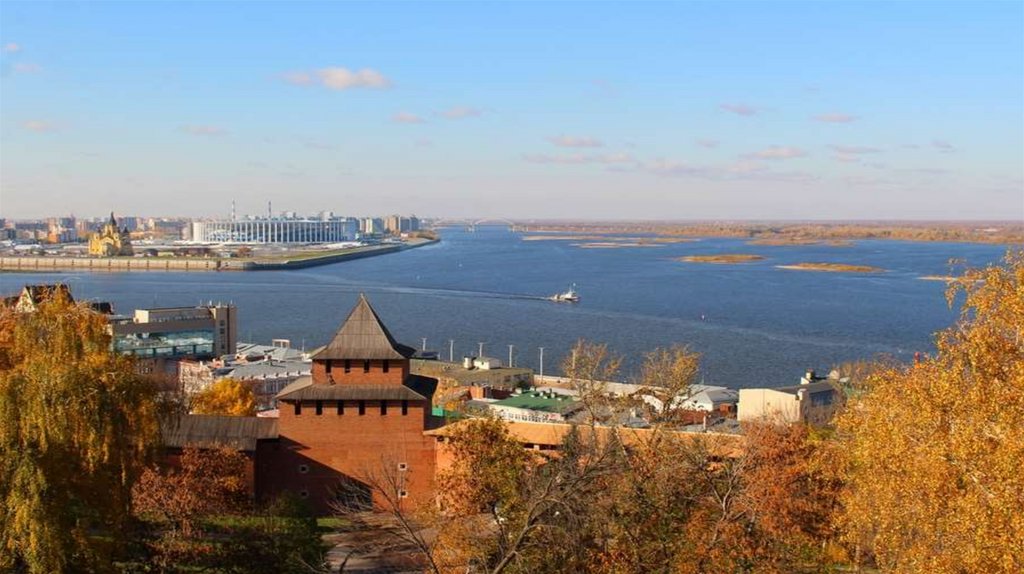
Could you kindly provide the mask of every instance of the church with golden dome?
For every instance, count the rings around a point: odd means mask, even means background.
[[[134,254],[129,233],[127,228],[119,229],[113,213],[111,211],[110,219],[101,229],[90,236],[89,243],[89,255],[106,257],[115,256],[130,256]]]

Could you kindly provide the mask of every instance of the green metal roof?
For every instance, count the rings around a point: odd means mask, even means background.
[[[577,401],[573,397],[555,394],[553,397],[549,394],[530,391],[491,403],[495,405],[526,409],[554,413],[561,413],[565,411],[567,407],[574,406]]]

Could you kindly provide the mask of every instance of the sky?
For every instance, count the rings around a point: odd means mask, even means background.
[[[1024,220],[1024,2],[514,2],[492,3],[56,2],[0,1],[0,217],[97,216],[110,212],[156,216],[228,216],[233,200],[240,214],[281,210],[366,215],[402,212],[428,217],[575,219],[877,219]]]

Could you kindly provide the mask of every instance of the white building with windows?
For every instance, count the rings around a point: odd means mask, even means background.
[[[317,218],[250,218],[239,220],[193,221],[191,226],[192,232],[192,241],[199,243],[244,243],[248,244],[333,243],[356,240],[359,232],[359,221],[352,218],[328,216],[322,215]]]

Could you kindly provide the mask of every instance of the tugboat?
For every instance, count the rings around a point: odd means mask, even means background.
[[[549,300],[556,302],[578,302],[580,298],[577,292],[574,284],[573,283],[569,290],[565,292],[556,294],[550,297]]]

